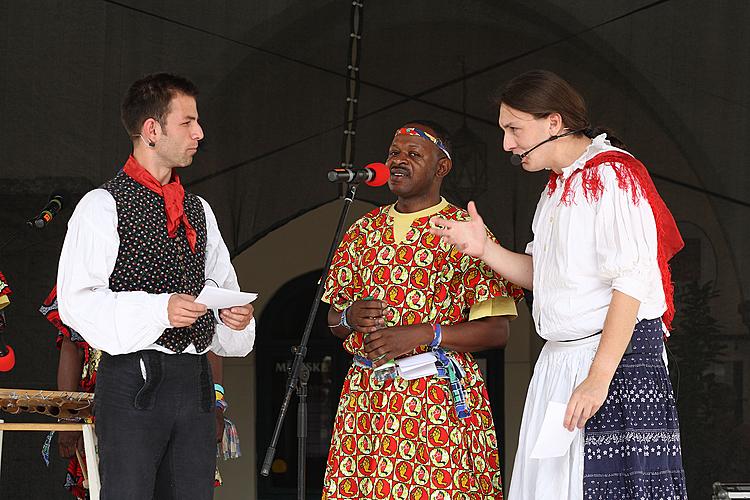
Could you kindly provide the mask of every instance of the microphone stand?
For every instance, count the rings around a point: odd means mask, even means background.
[[[307,424],[307,383],[309,376],[309,370],[304,363],[304,359],[307,353],[307,347],[310,335],[323,293],[325,283],[334,253],[341,238],[345,222],[352,202],[355,196],[358,184],[352,183],[344,200],[344,205],[339,219],[334,238],[329,249],[313,302],[311,306],[306,325],[299,345],[292,348],[294,355],[294,361],[288,376],[286,393],[280,409],[273,435],[265,456],[261,471],[261,475],[268,477],[275,454],[277,443],[293,392],[297,392],[299,398],[297,420],[298,456],[298,469],[297,500],[305,500],[305,471]]]
[[[27,222],[22,228],[16,229],[12,232],[6,238],[0,245],[0,251],[2,250],[11,243],[15,241],[24,231],[32,228],[32,226]]]

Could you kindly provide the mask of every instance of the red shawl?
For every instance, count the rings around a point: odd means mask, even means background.
[[[618,151],[607,151],[597,155],[586,162],[583,168],[566,179],[561,203],[568,205],[573,201],[572,179],[580,172],[584,194],[589,201],[598,201],[604,189],[598,166],[604,164],[611,165],[617,177],[619,188],[630,192],[634,204],[638,204],[640,198],[645,197],[653,212],[657,233],[657,260],[660,269],[667,309],[662,318],[668,330],[673,329],[671,324],[675,314],[674,301],[674,290],[668,261],[683,248],[684,244],[673,216],[660,196],[645,166],[639,161],[628,154]],[[547,190],[549,197],[556,190],[559,174],[552,172],[548,183]]]

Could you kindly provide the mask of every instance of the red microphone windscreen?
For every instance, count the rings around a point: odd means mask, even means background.
[[[366,182],[366,184],[373,187],[377,187],[386,184],[390,175],[390,170],[385,164],[381,163],[372,163],[365,166],[365,168],[369,168],[375,171],[376,173],[375,177],[371,180]]]
[[[13,349],[8,345],[6,345],[8,352],[4,357],[0,357],[0,372],[5,372],[10,371],[14,367],[15,361],[15,355]]]

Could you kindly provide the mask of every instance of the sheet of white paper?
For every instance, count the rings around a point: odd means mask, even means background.
[[[564,456],[569,450],[571,444],[576,435],[580,431],[577,427],[574,431],[568,431],[563,425],[567,404],[551,401],[546,410],[543,424],[529,458],[539,459]]]
[[[205,286],[196,299],[195,302],[203,304],[212,309],[220,309],[243,305],[253,302],[257,297],[257,293],[252,293],[236,291],[210,286]]]

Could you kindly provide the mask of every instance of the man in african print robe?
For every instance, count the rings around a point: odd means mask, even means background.
[[[428,221],[435,213],[450,219],[465,220],[469,214],[445,201],[440,195],[441,182],[452,168],[451,147],[447,134],[437,123],[414,121],[397,130],[388,154],[389,188],[399,198],[395,204],[375,209],[357,221],[346,234],[333,259],[323,300],[331,304],[328,319],[332,333],[343,340],[344,348],[355,357],[342,389],[325,476],[323,498],[502,499],[499,451],[485,383],[470,352],[505,346],[510,320],[516,316],[515,304],[522,296],[522,291],[490,270],[486,265],[433,237],[428,231]],[[396,375],[382,367],[421,353],[430,353],[434,362],[428,362],[431,375],[414,378],[399,370]]]

